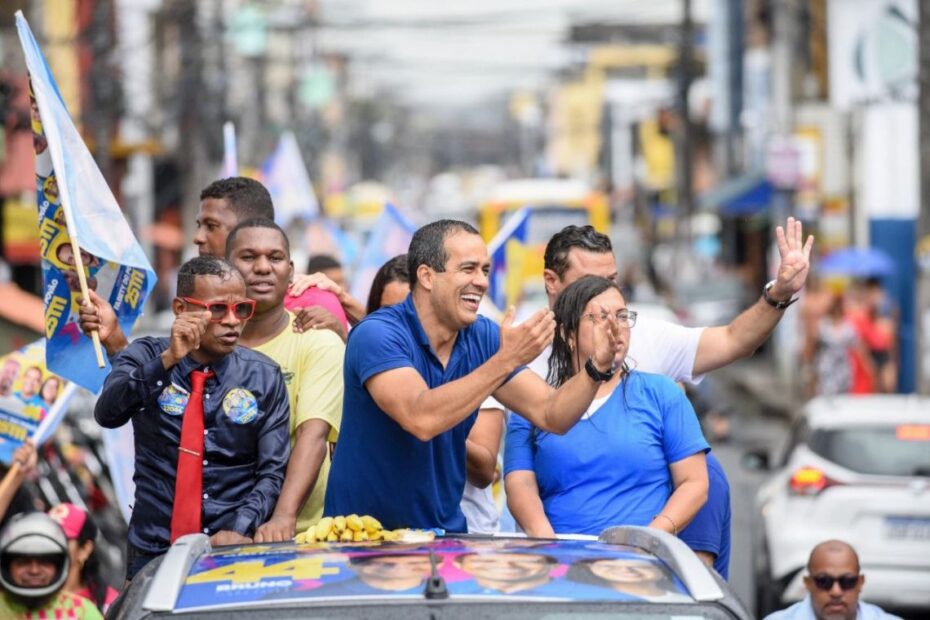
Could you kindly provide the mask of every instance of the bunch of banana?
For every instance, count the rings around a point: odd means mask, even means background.
[[[357,542],[387,540],[395,540],[394,532],[383,529],[381,523],[372,516],[352,514],[347,516],[324,517],[314,525],[310,526],[306,532],[298,533],[294,540],[298,543],[323,542]]]

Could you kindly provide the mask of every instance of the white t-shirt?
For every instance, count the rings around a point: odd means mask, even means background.
[[[696,377],[691,376],[703,327],[691,328],[662,320],[654,320],[640,316],[631,331],[630,344],[626,360],[628,365],[634,370],[667,376],[677,382],[686,382],[697,384],[702,381],[703,375]],[[547,347],[545,351],[530,364],[529,368],[545,379],[548,372],[548,362],[551,352],[551,347]]]
[[[469,533],[480,534],[494,534],[500,530],[500,512],[496,503],[493,498],[492,485],[480,489],[466,481],[463,497],[460,506],[465,516]],[[498,401],[492,397],[488,397],[481,405],[481,409],[494,409],[505,410],[504,406]],[[502,437],[506,429],[506,415],[502,422],[504,426]],[[503,445],[498,453],[498,461],[500,461]]]

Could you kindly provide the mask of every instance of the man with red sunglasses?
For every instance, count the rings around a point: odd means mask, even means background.
[[[812,551],[807,565],[808,573],[803,580],[809,594],[805,599],[785,609],[766,616],[765,620],[875,620],[902,619],[883,611],[880,607],[860,601],[859,596],[866,577],[861,573],[857,552],[848,544],[838,540],[828,540],[817,545]]]
[[[200,531],[211,536],[212,545],[249,543],[257,527],[267,521],[281,491],[289,449],[289,402],[284,378],[277,364],[262,354],[237,345],[245,323],[254,314],[255,302],[247,298],[244,277],[224,259],[202,255],[185,263],[179,270],[176,296],[172,305],[175,316],[170,338],[140,337],[111,360],[112,368],[95,407],[95,418],[103,427],[114,428],[132,420],[134,433],[136,497],[128,533],[127,577],[131,579],[146,563],[164,552],[179,536]]]

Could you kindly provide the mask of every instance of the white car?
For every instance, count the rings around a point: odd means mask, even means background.
[[[757,612],[758,617],[804,597],[803,575],[810,552],[817,543],[834,538],[849,542],[858,552],[862,571],[866,576],[862,597],[867,601],[896,609],[930,609],[930,398],[905,395],[819,397],[809,402],[793,427],[783,463],[757,493],[756,506],[762,528],[756,528],[753,538]]]

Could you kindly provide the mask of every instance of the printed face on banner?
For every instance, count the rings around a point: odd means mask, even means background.
[[[42,421],[54,409],[56,404],[65,405],[60,399],[66,384],[60,377],[48,371],[45,365],[45,343],[41,340],[0,358],[0,459],[8,463],[12,453],[26,438],[31,437]]]
[[[479,596],[504,600],[511,595],[519,595],[527,600],[598,601],[650,601],[691,602],[686,589],[658,559],[623,548],[585,541],[547,541],[477,540],[462,541],[449,538],[425,544],[372,542],[350,544],[256,545],[231,548],[201,557],[186,578],[174,611],[204,610],[257,603],[324,600],[334,602],[390,595],[421,595],[433,570],[442,577],[452,596]]]

